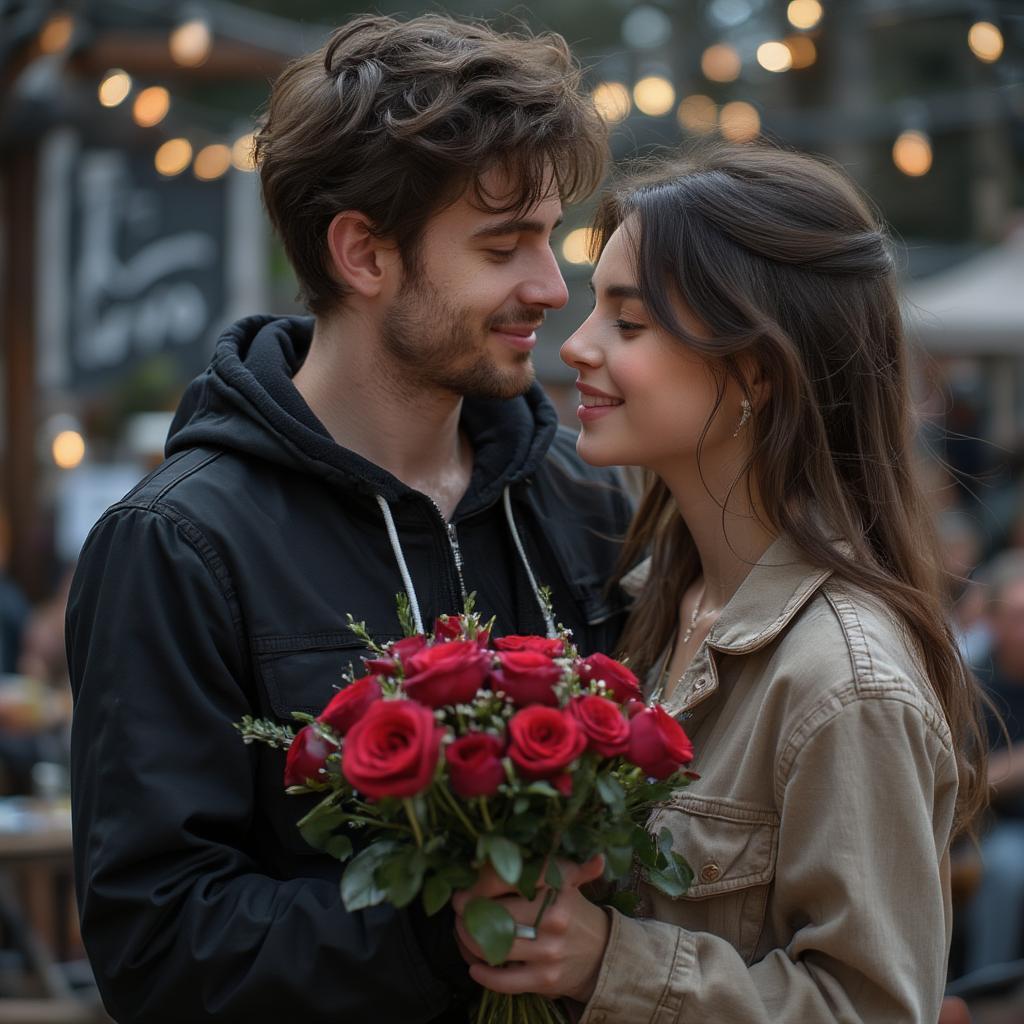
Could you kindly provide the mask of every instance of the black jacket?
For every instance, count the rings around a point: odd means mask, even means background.
[[[221,340],[210,368],[189,387],[174,422],[164,463],[99,520],[83,550],[69,601],[67,641],[75,703],[72,752],[75,857],[83,936],[107,1009],[122,1024],[279,1021],[391,1024],[454,1020],[453,986],[464,975],[451,936],[451,920],[383,907],[348,915],[339,902],[340,865],[307,847],[293,824],[310,802],[282,793],[283,752],[244,746],[231,724],[247,713],[287,720],[290,710],[320,711],[343,670],[364,652],[345,624],[349,611],[380,640],[398,636],[394,596],[404,589],[398,560],[405,561],[426,624],[461,607],[459,570],[484,615],[496,614],[500,632],[544,632],[544,623],[512,526],[538,583],[550,586],[557,618],[573,629],[582,649],[612,651],[621,624],[622,606],[604,592],[629,509],[613,479],[582,464],[539,387],[510,402],[465,401],[462,423],[474,446],[473,478],[448,530],[432,501],[333,441],[302,400],[290,380],[308,348],[311,320],[253,317],[232,327]],[[399,551],[389,538],[381,498],[396,526]]]

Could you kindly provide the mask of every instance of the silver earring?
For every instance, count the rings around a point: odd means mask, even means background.
[[[751,402],[745,397],[741,403],[742,415],[738,425],[732,436],[737,437],[743,428],[751,418],[752,412]]]

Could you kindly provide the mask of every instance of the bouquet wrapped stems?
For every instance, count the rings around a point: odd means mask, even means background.
[[[512,996],[497,993],[485,989],[474,1019],[474,1024],[569,1024],[569,1017],[559,1004],[535,994],[527,994]]]

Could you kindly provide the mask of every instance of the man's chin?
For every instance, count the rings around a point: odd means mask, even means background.
[[[452,383],[456,385],[452,390],[466,398],[480,398],[496,400],[507,400],[521,396],[529,390],[535,378],[535,370],[529,353],[524,353],[522,358],[512,365],[498,366],[493,363],[478,365],[460,375]]]

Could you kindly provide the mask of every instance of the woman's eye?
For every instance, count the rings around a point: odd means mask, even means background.
[[[624,320],[620,318],[615,320],[615,327],[619,330],[625,332],[635,332],[643,329],[643,325],[636,323]]]

